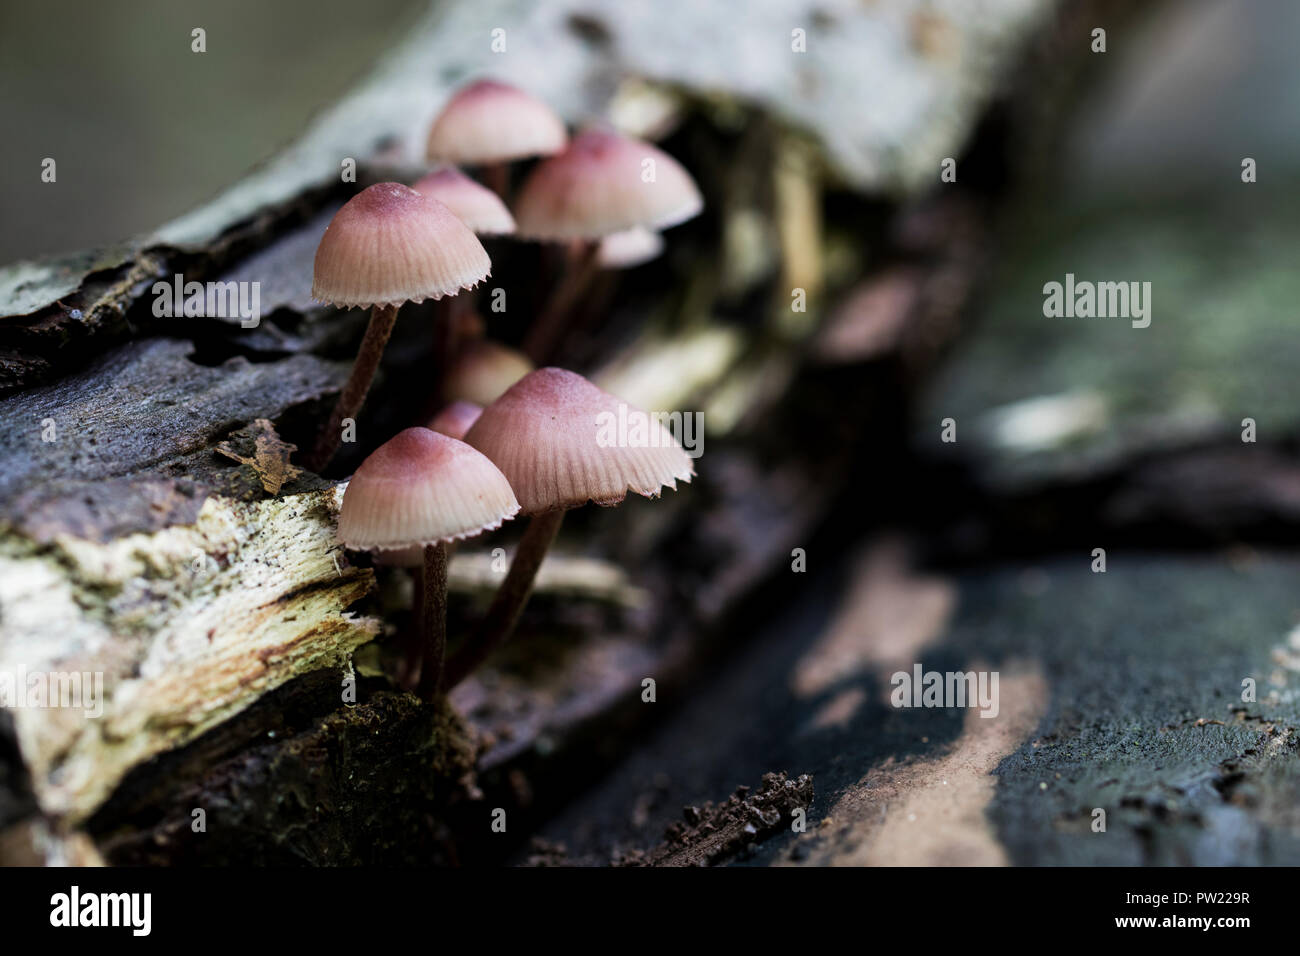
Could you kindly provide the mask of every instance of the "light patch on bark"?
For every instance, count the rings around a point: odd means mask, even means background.
[[[540,566],[533,588],[534,594],[549,594],[564,599],[585,600],[635,609],[647,606],[651,599],[648,591],[632,583],[626,570],[612,563],[596,558],[550,552]],[[493,570],[493,556],[489,551],[461,552],[454,556],[449,566],[448,585],[451,590],[491,597],[503,579],[503,573]]]
[[[888,702],[890,672],[910,669],[923,651],[942,635],[956,604],[956,589],[949,581],[936,577],[919,575],[908,568],[905,547],[892,539],[872,546],[857,556],[846,592],[848,597],[828,627],[795,666],[792,689],[800,697],[814,697],[847,678],[870,669],[881,673],[881,698]]]
[[[91,814],[133,766],[191,741],[291,679],[319,669],[346,667],[354,650],[378,634],[378,622],[343,612],[373,585],[373,572],[351,567],[334,539],[340,488],[251,503],[209,497],[194,524],[120,538],[104,544],[64,536],[45,549],[10,534],[0,548],[0,671],[103,673],[103,716],[90,719],[80,707],[19,707],[12,712],[17,738],[41,811],[73,824]]]
[[[899,764],[892,757],[838,797],[828,815],[829,825],[804,836],[814,846],[800,865],[897,866],[1001,866],[1009,862],[985,815],[996,788],[995,767],[1031,735],[1045,711],[1048,698],[1047,682],[1036,662],[1011,662],[1000,673],[1001,708],[997,718],[982,718],[974,707],[967,712],[962,734],[943,755]],[[983,669],[977,661],[970,669]]]

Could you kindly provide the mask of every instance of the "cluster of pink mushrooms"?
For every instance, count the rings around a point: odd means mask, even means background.
[[[437,392],[448,404],[423,426],[407,428],[375,450],[359,467],[346,487],[337,532],[343,546],[415,568],[418,633],[403,676],[427,701],[456,685],[510,636],[566,510],[591,502],[613,506],[631,491],[651,498],[694,475],[691,460],[666,431],[644,447],[610,447],[597,441],[602,414],[618,414],[621,402],[574,372],[551,367],[534,369],[531,358],[484,338],[464,340],[458,311],[440,306],[435,319],[441,350]],[[372,309],[354,367],[307,463],[318,472],[327,466],[341,443],[342,425],[360,411],[402,304],[457,296],[487,278],[492,264],[477,234],[565,244],[569,267],[556,283],[549,303],[532,321],[525,347],[540,363],[598,270],[643,262],[663,248],[659,231],[695,216],[703,206],[698,188],[680,164],[657,148],[606,129],[588,129],[570,138],[561,118],[535,97],[501,83],[481,80],[454,95],[427,135],[427,158],[440,166],[412,186],[383,182],[366,188],[339,209],[320,242],[314,264],[313,297],[336,307]],[[531,516],[507,573],[478,630],[445,665],[447,561],[453,543],[497,529],[516,515]],[[535,157],[536,162],[508,206],[511,163]],[[457,166],[478,167],[482,185]]]

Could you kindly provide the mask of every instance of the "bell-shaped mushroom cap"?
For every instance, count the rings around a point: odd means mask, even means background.
[[[695,472],[691,460],[663,424],[640,410],[632,408],[575,373],[555,368],[543,368],[528,374],[485,410],[464,439],[494,461],[510,482],[525,515],[578,507],[590,501],[603,505],[617,504],[630,492],[656,498],[665,484],[675,490],[677,480],[689,481]]]
[[[384,305],[394,306],[457,294],[460,290],[471,288],[490,274],[490,259],[472,230],[441,203],[397,182],[371,185],[348,201],[336,214],[326,230],[316,251],[312,295],[318,300],[341,307]]]
[[[665,244],[662,234],[640,227],[606,235],[601,241],[597,253],[597,262],[600,267],[606,269],[626,269],[638,266],[657,258],[662,252]]]
[[[491,80],[482,80],[465,87],[455,94],[433,123],[427,139],[426,154],[428,159],[464,165],[492,164],[559,152],[566,146],[567,134],[564,124],[552,109],[538,99],[514,87]]]
[[[350,549],[382,551],[415,547],[469,537],[495,528],[518,512],[519,505],[506,478],[489,459],[465,443],[425,428],[408,428],[375,450],[360,466],[345,491],[338,524],[338,538]]]
[[[442,387],[444,401],[451,402],[461,400],[487,406],[498,398],[512,385],[534,369],[532,362],[522,353],[486,339],[479,339],[466,346],[458,355],[444,377]]]
[[[564,153],[540,162],[520,188],[514,209],[519,236],[547,241],[597,238],[636,227],[658,230],[673,226],[700,213],[703,198],[691,177],[677,161],[654,146],[602,129],[590,129],[576,136]]]
[[[481,235],[501,235],[514,233],[515,222],[504,202],[491,190],[475,181],[454,167],[445,166],[418,180],[411,188],[444,204],[475,233]]]
[[[469,401],[457,400],[444,407],[430,420],[427,427],[431,430],[462,441],[464,436],[482,413],[482,406]]]

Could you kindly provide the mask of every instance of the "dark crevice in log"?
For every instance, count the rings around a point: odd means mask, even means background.
[[[1191,551],[1243,546],[1294,547],[1300,543],[1300,502],[1293,491],[1300,480],[1300,454],[1289,442],[1250,444],[1209,442],[1202,445],[1142,455],[1094,473],[1019,488],[1003,489],[991,486],[976,469],[952,463],[925,462],[916,472],[920,499],[931,504],[906,516],[911,525],[926,537],[931,562],[948,567],[985,564],[989,559],[1029,559],[1072,551],[1085,554],[1103,542],[1107,547]]]
[[[188,281],[207,281],[254,252],[269,247],[344,190],[341,184],[303,193],[283,206],[271,208],[232,228],[201,250],[180,250],[159,246],[120,253],[121,261],[110,268],[88,274],[79,289],[46,308],[29,315],[0,317],[0,354],[11,357],[0,365],[0,395],[47,384],[86,369],[98,356],[128,340],[146,335],[160,322],[168,322],[156,334],[189,336],[191,319],[156,319],[152,313],[152,285],[158,281],[171,281],[178,272]]]
[[[0,831],[37,812],[37,803],[31,788],[29,775],[23,762],[14,731],[12,715],[7,711],[0,708]]]

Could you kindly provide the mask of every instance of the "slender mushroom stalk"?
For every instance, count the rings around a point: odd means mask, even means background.
[[[583,304],[580,312],[576,312],[568,327],[569,331],[577,331],[608,312],[610,302],[617,287],[616,276],[618,271],[629,270],[657,258],[664,251],[665,243],[661,234],[648,230],[638,228],[608,235],[601,240],[597,251],[591,280],[583,294]],[[578,319],[586,320],[580,325]]]
[[[320,472],[332,459],[342,441],[342,424],[345,419],[355,419],[360,411],[378,368],[398,315],[399,307],[391,305],[377,305],[372,307],[370,318],[353,367],[327,422],[320,432],[307,461],[307,468]]]
[[[486,457],[463,442],[426,428],[408,428],[380,447],[364,461],[348,485],[340,512],[338,536],[351,549],[404,552],[412,548],[421,548],[420,634],[422,649],[418,688],[421,698],[429,702],[441,691],[446,642],[447,574],[448,544],[495,528],[518,512],[519,505],[505,477]],[[413,670],[408,646],[408,674]]]
[[[423,661],[425,644],[423,639],[424,623],[424,597],[425,583],[423,553],[421,548],[418,562],[412,565],[404,558],[391,562],[409,566],[412,588],[412,602],[409,628],[402,636],[401,641],[403,653],[401,666],[398,672],[398,682],[405,690],[416,691]]]
[[[437,303],[435,307],[433,327],[433,369],[438,382],[444,378],[459,350],[459,336],[456,326],[458,318],[456,302],[462,297],[459,296]]]
[[[508,196],[509,186],[509,170],[507,164],[502,161],[485,165],[481,172],[485,185],[501,199],[505,200]]]
[[[314,444],[307,466],[318,472],[326,467],[341,443],[343,421],[358,417],[402,304],[452,296],[481,282],[490,272],[491,262],[475,234],[441,203],[398,183],[379,183],[360,192],[338,211],[322,238],[314,260],[313,298],[342,308],[371,307],[372,314],[354,366],[328,420]]]
[[[598,242],[590,240],[574,240],[567,259],[569,265],[551,297],[531,326],[523,344],[524,351],[536,362],[544,363],[553,355],[558,340],[576,311],[577,303],[591,293],[593,285],[605,270],[630,269],[652,260],[661,254],[665,245],[663,237],[658,233],[640,226],[607,235]]]
[[[493,652],[508,640],[530,595],[539,569],[561,526],[565,511],[558,509],[531,518],[513,558],[506,577],[494,597],[486,616],[473,638],[451,662],[446,673],[446,686],[451,689],[480,666]]]
[[[425,653],[422,663],[418,688],[419,696],[426,701],[432,700],[441,689],[446,645],[447,575],[448,556],[446,544],[440,543],[425,545],[423,567],[423,591],[422,610]]]
[[[429,581],[425,568],[425,548],[418,546],[384,552],[377,556],[376,563],[406,568],[410,572],[412,587],[412,604],[409,624],[401,637],[403,653],[398,682],[407,690],[416,691],[422,669],[422,662],[426,655],[425,628],[425,591]],[[482,407],[469,402],[457,401],[443,408],[428,422],[426,427],[460,441],[482,412]],[[450,561],[456,547],[455,543],[445,546],[446,562]]]
[[[604,129],[588,129],[573,138],[564,152],[538,163],[520,189],[514,206],[518,236],[549,242],[581,242],[581,254],[570,258],[569,268],[530,334],[526,351],[539,363],[547,360],[574,313],[574,306],[597,273],[599,261],[596,243],[608,236],[635,229],[662,230],[696,216],[704,205],[697,185],[677,161],[654,146]]]
[[[449,663],[445,687],[452,688],[508,639],[529,596],[541,563],[557,535],[565,511],[592,502],[608,506],[621,502],[629,491],[648,497],[657,497],[665,485],[674,489],[678,480],[689,481],[695,472],[690,459],[663,424],[603,391],[574,372],[544,367],[525,376],[483,411],[464,439],[494,462],[511,483],[523,514],[532,516],[508,572],[478,632]],[[620,420],[643,415],[644,439],[631,444],[609,441],[608,423]]]
[[[534,363],[545,363],[554,351],[557,341],[566,328],[582,297],[588,290],[599,271],[598,259],[599,243],[588,240],[576,240],[568,258],[569,263],[546,304],[531,325],[523,343],[523,350]]]

